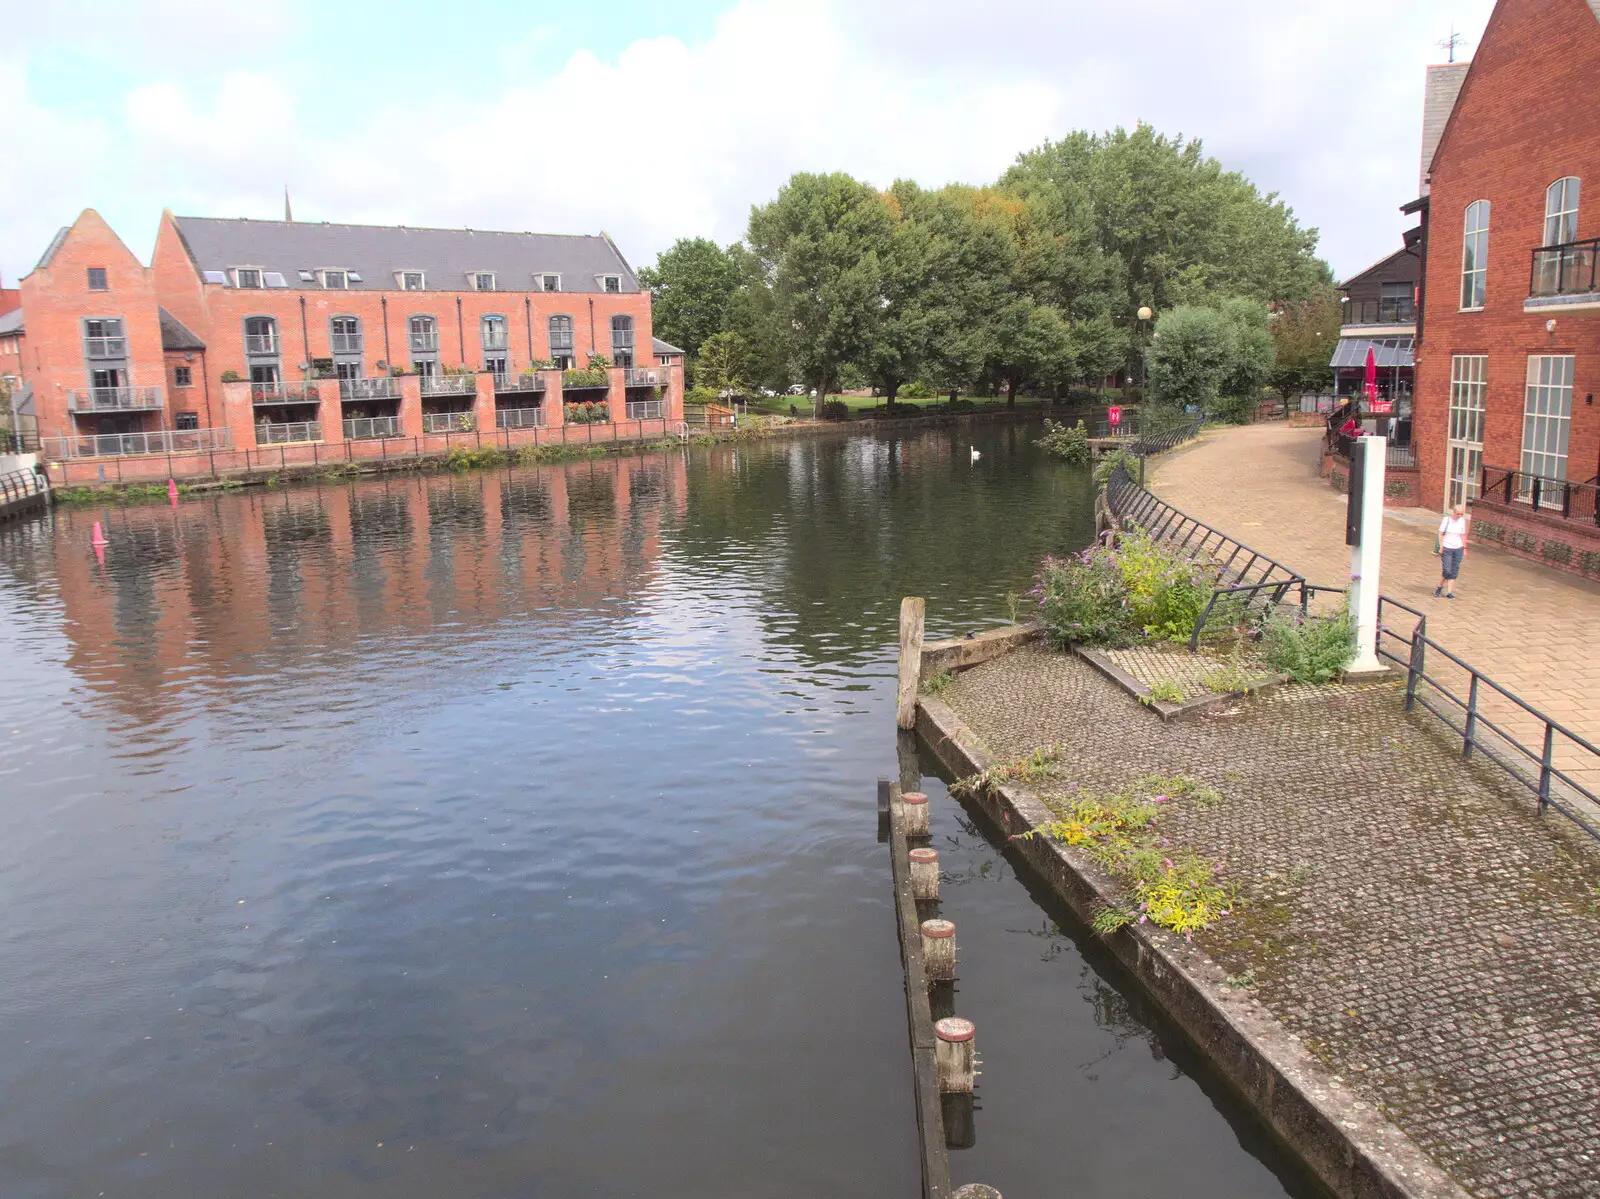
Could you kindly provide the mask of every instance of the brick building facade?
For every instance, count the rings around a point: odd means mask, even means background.
[[[610,237],[178,217],[163,213],[150,266],[144,266],[96,212],[89,210],[60,232],[19,288],[20,308],[0,315],[0,372],[12,368],[35,413],[42,448],[52,461],[205,454],[211,471],[220,452],[316,446],[311,458],[367,456],[384,439],[409,438],[416,449],[471,433],[475,442],[563,439],[568,418],[607,425],[610,438],[662,432],[682,419],[682,359],[661,360],[652,337],[651,299]]]
[[[1599,569],[1594,480],[1600,473],[1600,411],[1593,406],[1600,382],[1600,126],[1600,0],[1498,0],[1432,157],[1425,195],[1405,208],[1422,216],[1425,258],[1417,338],[1414,443],[1422,472],[1422,502],[1436,508],[1456,500],[1472,501],[1479,535],[1573,570],[1590,561]]]

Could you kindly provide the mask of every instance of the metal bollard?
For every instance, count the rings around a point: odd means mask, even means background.
[[[939,1091],[951,1093],[972,1092],[975,1081],[975,1027],[972,1022],[959,1017],[948,1017],[938,1021],[934,1027],[936,1042],[936,1063]]]
[[[925,900],[937,900],[939,895],[939,872],[937,851],[926,847],[909,850],[910,878],[913,898]]]
[[[902,794],[902,799],[905,833],[908,838],[926,838],[930,836],[931,826],[927,794],[917,792],[911,792]]]
[[[931,919],[922,922],[920,927],[922,950],[928,978],[933,981],[947,981],[955,978],[955,926],[953,922],[942,919]]]

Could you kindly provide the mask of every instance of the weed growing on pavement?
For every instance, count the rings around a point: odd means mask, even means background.
[[[955,680],[950,671],[942,670],[935,673],[923,682],[922,690],[928,695],[937,695],[944,691]]]
[[[1016,781],[1031,783],[1042,781],[1049,776],[1062,751],[1061,746],[1045,746],[1037,749],[1027,757],[991,766],[985,770],[952,783],[949,788],[952,794],[973,798],[1007,782]]]
[[[1142,698],[1145,703],[1161,702],[1173,704],[1178,704],[1184,702],[1185,694],[1178,682],[1168,679],[1163,679],[1150,686],[1148,695]]]

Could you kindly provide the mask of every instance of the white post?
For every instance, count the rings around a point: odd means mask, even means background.
[[[931,848],[922,847],[909,850],[910,883],[914,899],[931,901],[939,899],[939,871],[937,851]]]
[[[931,834],[930,817],[927,794],[918,792],[902,793],[902,810],[905,834],[908,838],[927,839]]]
[[[1356,657],[1346,673],[1356,675],[1385,671],[1385,666],[1377,656],[1378,604],[1380,589],[1380,563],[1383,522],[1387,439],[1374,436],[1364,436],[1354,439],[1353,453],[1362,455],[1362,480],[1360,530],[1360,544],[1352,547],[1350,604],[1356,630]]]
[[[936,1064],[939,1091],[947,1093],[965,1093],[974,1090],[976,1070],[975,1043],[975,1027],[972,1022],[959,1017],[945,1017],[934,1025]]]
[[[932,981],[952,981],[955,977],[955,923],[941,919],[931,919],[922,922],[920,926],[922,949],[927,976]]]

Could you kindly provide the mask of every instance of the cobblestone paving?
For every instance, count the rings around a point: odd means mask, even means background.
[[[1099,652],[1126,673],[1151,687],[1162,682],[1177,683],[1187,700],[1200,699],[1216,693],[1208,684],[1208,677],[1214,680],[1218,672],[1227,672],[1233,664],[1226,658],[1207,654],[1203,649],[1191,655],[1184,647],[1170,643],[1139,644],[1123,649],[1104,649]],[[1246,678],[1259,682],[1271,677],[1271,671],[1245,658],[1238,665]]]
[[[1600,737],[1600,585],[1513,557],[1493,546],[1470,546],[1454,601],[1431,596],[1440,570],[1431,549],[1438,516],[1418,508],[1390,512],[1384,528],[1383,592],[1428,614],[1429,635],[1554,719],[1597,745]],[[1304,573],[1314,583],[1339,586],[1348,580],[1350,550],[1342,543],[1345,499],[1317,475],[1321,431],[1270,423],[1211,433],[1198,446],[1151,460],[1151,488],[1169,503]],[[1489,696],[1487,709],[1537,751],[1544,727],[1503,702]],[[1589,768],[1592,758],[1557,745],[1559,763],[1584,770],[1580,778],[1591,790],[1600,791],[1600,769]],[[1447,684],[1465,694],[1465,676],[1436,661]]]
[[[1400,713],[1393,683],[1331,688],[1290,686],[1210,715],[1165,725],[1079,661],[1039,649],[1024,649],[961,673],[942,696],[1002,760],[1050,743],[1065,747],[1054,789],[1114,789],[1145,773],[1184,771],[1220,789],[1225,801],[1207,810],[1174,805],[1163,819],[1163,836],[1219,862],[1246,900],[1235,914],[1195,939],[1234,977],[1251,975],[1257,996],[1345,1084],[1377,1105],[1475,1196],[1600,1196],[1600,850],[1564,821],[1538,819],[1530,798],[1509,788],[1499,773],[1463,762],[1428,718]]]

